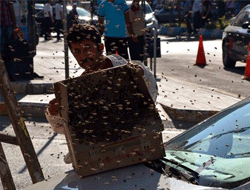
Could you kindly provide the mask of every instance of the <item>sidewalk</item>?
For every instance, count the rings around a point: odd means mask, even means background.
[[[210,89],[193,84],[181,81],[158,74],[157,77],[157,81],[159,89],[159,94],[157,101],[164,109],[171,118],[187,121],[198,122],[231,105],[239,101],[240,99],[215,89]],[[24,114],[25,116],[40,117],[44,117],[44,111],[50,100],[54,97],[53,90],[53,83],[65,79],[64,60],[64,46],[63,42],[56,43],[54,39],[45,43],[41,37],[41,41],[37,47],[37,54],[34,59],[34,71],[39,75],[45,77],[42,79],[27,81],[12,82],[13,87],[17,94],[17,98],[20,104],[23,108]],[[69,67],[70,77],[78,76],[84,71],[79,66],[71,53],[69,53]],[[2,97],[0,97],[0,115],[8,114],[4,108],[4,105]],[[162,114],[166,119],[166,114]]]

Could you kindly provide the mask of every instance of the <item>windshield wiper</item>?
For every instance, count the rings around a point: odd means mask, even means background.
[[[194,184],[198,184],[197,179],[199,179],[199,173],[181,164],[180,163],[173,160],[165,159],[167,158],[161,158],[163,159],[159,159],[169,168],[170,173],[176,176],[180,176],[184,177],[187,181],[192,183]],[[169,166],[168,163],[170,163],[177,166],[178,167],[180,167],[187,171],[188,172],[183,172],[179,170],[176,168]]]

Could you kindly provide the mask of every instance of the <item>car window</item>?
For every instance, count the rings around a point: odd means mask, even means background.
[[[44,17],[44,12],[45,11],[41,10],[39,11],[34,15],[37,17]]]
[[[226,157],[238,155],[239,157],[242,156],[250,151],[246,149],[247,147],[241,145],[244,140],[250,143],[250,123],[248,122],[250,119],[250,102],[244,104],[239,107],[232,108],[227,111],[223,112],[212,119],[199,125],[191,130],[185,135],[174,141],[168,145],[168,149],[187,150],[193,152],[197,152],[211,155],[215,154],[220,157]],[[250,157],[250,153],[246,156]],[[212,146],[215,145],[215,147]]]
[[[246,12],[243,12],[239,14],[236,18],[234,22],[234,26],[236,26],[241,27],[244,22],[245,21],[247,16],[248,16]]]
[[[86,10],[82,8],[77,8],[77,13],[78,11],[79,16],[91,16],[91,14]]]

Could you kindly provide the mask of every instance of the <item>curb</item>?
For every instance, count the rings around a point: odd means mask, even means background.
[[[12,87],[15,93],[20,94],[49,94],[54,93],[53,87],[53,83],[43,83],[39,81],[39,83],[30,83],[26,81],[22,81],[18,82],[11,82]]]
[[[174,36],[179,35],[187,31],[187,30],[186,28],[178,27],[161,27],[160,32],[159,30],[159,35],[161,35]]]
[[[19,104],[21,108],[22,114],[22,116],[26,118],[31,117],[44,117],[45,119],[45,114],[44,114],[47,107],[47,104],[31,103],[21,103],[23,102],[19,103]],[[8,112],[5,104],[3,103],[5,102],[0,102],[0,116],[8,116]]]
[[[207,119],[215,114],[219,112],[220,111],[208,110],[192,110],[178,109],[172,108],[168,106],[161,104],[164,109],[169,116],[173,119],[180,120],[178,121],[195,122],[200,122],[206,119]]]
[[[159,30],[159,35],[174,36],[181,35],[188,30],[186,29],[188,28],[176,27],[161,27],[160,32]],[[222,36],[223,30],[219,29],[209,29],[201,28],[198,33],[198,34],[204,36],[202,37],[211,38],[222,38]]]

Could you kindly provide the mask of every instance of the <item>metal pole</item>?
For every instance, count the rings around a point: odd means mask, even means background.
[[[143,50],[143,61],[145,66],[149,65],[147,63],[147,56],[148,58],[147,53],[147,47],[144,47]],[[145,0],[142,0],[143,15],[144,17],[144,19],[146,14],[145,13],[146,9],[145,4]],[[145,32],[144,40],[146,41],[147,36],[147,32]],[[145,23],[145,30],[146,28],[146,21]]]
[[[150,58],[150,70],[153,71],[153,65],[152,67],[153,59],[151,55]],[[150,41],[149,39],[150,45],[152,40],[153,34],[153,30],[151,30],[150,33]]]
[[[90,1],[90,5],[91,19],[90,24],[93,25],[93,21],[94,9],[94,0],[92,0]]]
[[[67,12],[66,8],[67,4],[67,0],[64,0],[63,3],[63,11],[64,19],[63,17],[64,31],[64,46],[65,62],[65,79],[68,79],[69,77],[69,63],[68,48],[68,44],[66,38],[66,34],[68,33],[67,20]]]
[[[153,28],[154,43],[153,47],[154,49],[154,55],[153,53],[154,59],[154,76],[156,79],[156,45],[157,35],[156,37],[157,32],[155,28]]]

